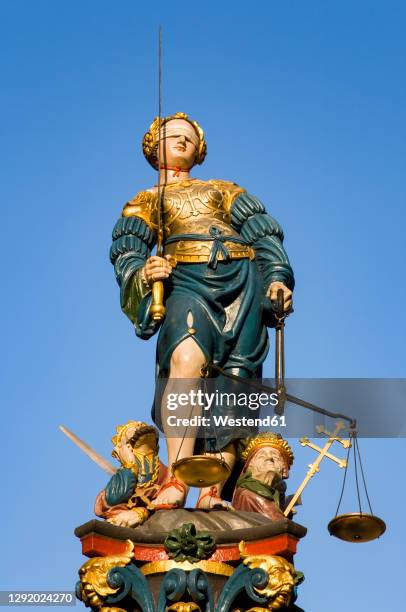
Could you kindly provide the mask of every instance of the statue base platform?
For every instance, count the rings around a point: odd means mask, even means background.
[[[139,611],[161,612],[208,611],[248,610],[256,605],[260,609],[258,599],[248,597],[250,592],[255,593],[248,584],[256,571],[242,564],[242,558],[256,559],[274,557],[282,558],[292,564],[299,540],[307,533],[306,528],[288,519],[273,521],[255,512],[214,510],[176,509],[156,511],[143,525],[136,528],[117,527],[105,521],[92,520],[76,528],[75,534],[81,541],[83,554],[90,558],[118,558],[127,555],[134,572],[145,581],[151,594],[150,609],[144,601]],[[184,592],[181,596],[182,601],[172,601],[170,596],[173,580],[182,576]],[[193,546],[193,536],[182,533],[182,527],[192,526],[197,541],[201,540],[206,549],[204,559]],[[188,581],[198,571],[202,588],[206,594],[199,596]],[[268,583],[265,565],[260,571],[258,586]],[[224,602],[228,597],[234,597],[232,607],[225,606]],[[200,607],[199,598],[206,601],[205,607]],[[166,577],[172,575],[172,582],[165,584]],[[103,609],[109,606],[109,601],[103,601]],[[293,603],[288,610],[299,610]],[[210,540],[214,543],[211,549],[206,547]],[[207,589],[202,586],[206,579]],[[132,601],[132,610],[137,610]],[[120,604],[114,602],[115,609]]]
[[[217,546],[215,552],[206,560],[226,562],[240,562],[239,543],[244,540],[248,554],[265,554],[281,556],[291,562],[296,551],[298,542],[307,532],[306,528],[288,519],[273,522],[258,513],[214,510],[209,511],[182,509],[158,511],[141,526],[134,529],[115,526],[105,521],[92,520],[78,527],[74,534],[81,539],[83,555],[90,557],[125,553],[128,539],[134,543],[134,558],[139,564],[170,559],[164,547],[165,540],[171,531],[187,523],[193,523],[198,531],[205,531],[214,537]]]

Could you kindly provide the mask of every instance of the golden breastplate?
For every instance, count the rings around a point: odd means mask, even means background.
[[[210,182],[194,181],[188,184],[166,188],[164,194],[164,219],[166,235],[170,236],[180,234],[208,234],[211,226],[215,224],[222,233],[229,235],[237,235],[230,225],[230,212],[227,200],[227,196],[218,186]]]
[[[213,243],[210,239],[197,241],[187,240],[186,236],[191,234],[210,235],[210,231],[213,225],[222,236],[239,237],[238,233],[230,225],[230,211],[233,201],[245,190],[232,183],[213,180],[209,181],[189,180],[167,185],[163,191],[163,216],[166,239],[182,234],[182,240],[165,245],[165,253],[171,255],[179,262],[203,262],[208,260]],[[137,216],[143,219],[151,229],[156,230],[158,224],[157,219],[158,196],[156,191],[142,192],[132,201],[127,204],[123,211],[123,216]],[[224,243],[232,258],[251,257],[252,253],[243,245],[230,242]]]

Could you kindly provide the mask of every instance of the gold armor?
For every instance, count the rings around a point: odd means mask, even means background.
[[[213,180],[205,181],[192,179],[170,184],[163,187],[164,199],[163,211],[164,215],[165,239],[181,234],[182,238],[165,246],[165,254],[171,255],[171,264],[208,262],[213,244],[213,238],[209,238],[211,229],[215,227],[217,232],[223,237],[223,243],[226,248],[231,259],[254,258],[255,254],[253,249],[245,244],[224,240],[224,236],[239,238],[238,234],[231,226],[231,217],[230,212],[233,201],[245,190],[230,182]],[[135,216],[143,219],[153,232],[157,229],[157,212],[158,198],[156,190],[152,189],[140,193],[132,200],[125,205],[122,215],[126,217]],[[207,235],[209,239],[187,240],[189,234]],[[223,253],[219,253],[218,260],[224,259]]]

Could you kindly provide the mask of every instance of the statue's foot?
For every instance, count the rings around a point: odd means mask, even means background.
[[[108,522],[114,525],[122,527],[135,527],[142,524],[148,517],[149,515],[148,511],[144,508],[133,508],[133,509],[125,511],[120,512],[113,516],[107,519]]]
[[[226,501],[219,496],[218,491],[216,486],[212,486],[208,491],[200,495],[195,507],[196,509],[219,510],[229,510],[230,508]]]
[[[151,501],[151,505],[156,509],[154,510],[168,509],[183,508],[186,500],[188,489],[184,483],[172,476],[160,489],[155,499]]]

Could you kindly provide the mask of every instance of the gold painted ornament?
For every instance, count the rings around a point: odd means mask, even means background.
[[[337,516],[330,521],[328,525],[328,530],[330,534],[344,541],[356,543],[361,543],[371,541],[380,537],[386,531],[386,525],[384,521],[378,517],[373,515],[357,512],[355,513],[349,513]]]
[[[188,486],[201,488],[214,485],[225,480],[229,477],[231,472],[229,467],[223,459],[208,455],[196,455],[177,460],[172,466],[172,472],[175,477],[183,482]]]

